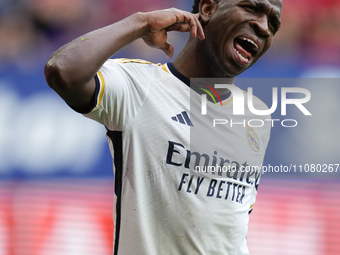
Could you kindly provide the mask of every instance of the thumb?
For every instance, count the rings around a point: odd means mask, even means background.
[[[169,59],[173,56],[174,52],[174,48],[172,44],[168,42],[164,42],[166,43],[159,48],[160,49],[166,54],[168,59]]]

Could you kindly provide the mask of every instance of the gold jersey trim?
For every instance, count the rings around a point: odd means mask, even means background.
[[[100,90],[98,94],[97,103],[96,108],[95,106],[94,110],[98,108],[102,100],[104,92],[105,86],[105,82],[103,76],[99,70],[97,73],[97,74],[99,78],[100,82]]]

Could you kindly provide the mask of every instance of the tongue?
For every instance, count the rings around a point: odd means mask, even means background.
[[[252,54],[248,52],[235,40],[234,42],[234,46],[237,51],[245,58],[250,59],[252,55]]]

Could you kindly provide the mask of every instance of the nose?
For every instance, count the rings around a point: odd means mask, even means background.
[[[258,16],[256,20],[250,21],[250,25],[255,31],[259,36],[268,37],[270,36],[270,32],[268,24],[268,19],[267,15],[263,14],[264,15]]]

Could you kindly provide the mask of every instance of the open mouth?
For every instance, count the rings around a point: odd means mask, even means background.
[[[248,37],[240,36],[234,39],[234,48],[242,63],[249,63],[255,56],[259,51],[260,50],[260,46],[252,39]]]

